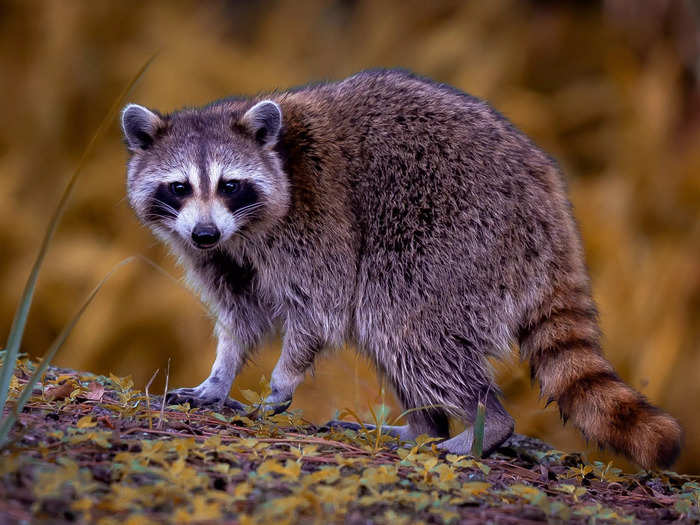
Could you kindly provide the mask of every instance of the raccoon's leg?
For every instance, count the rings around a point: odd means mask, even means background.
[[[243,365],[247,355],[258,343],[261,337],[271,327],[271,321],[266,311],[255,302],[241,300],[235,309],[221,315],[216,325],[216,332],[218,339],[216,358],[211,370],[209,377],[196,387],[176,389],[168,393],[169,402],[180,403],[189,402],[191,406],[226,406],[235,410],[244,410],[244,405],[228,397],[233,382]]]
[[[322,347],[317,338],[310,336],[306,330],[298,330],[288,321],[280,357],[271,375],[270,387],[271,391],[265,401],[267,407],[276,413],[280,413],[288,408],[292,401],[293,395],[296,389],[303,380],[306,370],[311,367],[316,356]]]
[[[447,414],[442,408],[433,407],[413,411],[406,415],[407,424],[399,426],[388,425],[382,427],[382,432],[395,436],[404,441],[413,441],[417,437],[424,434],[432,437],[449,438],[449,422]],[[410,390],[411,385],[405,382],[405,378],[396,378],[389,374],[385,374],[403,407],[407,409],[417,408],[420,404]],[[372,424],[361,424],[344,421],[333,420],[328,422],[326,426],[346,428],[357,430],[364,428],[372,430],[377,426]],[[380,364],[380,368],[386,373],[388,369]]]
[[[191,406],[225,406],[232,409],[242,411],[245,407],[240,403],[228,397],[233,381],[239,372],[244,362],[244,347],[233,337],[230,332],[217,323],[218,342],[215,361],[212,366],[210,374],[201,384],[193,388],[181,388],[168,392],[168,402],[181,403],[189,402]]]
[[[495,392],[490,391],[487,395],[485,406],[486,407],[482,456],[487,456],[494,451],[507,439],[512,435],[514,428],[514,422],[512,418],[505,410],[501,404]],[[437,447],[454,454],[463,455],[470,454],[474,438],[472,426],[461,433],[437,445]],[[473,423],[476,412],[475,407],[470,407],[467,412]]]

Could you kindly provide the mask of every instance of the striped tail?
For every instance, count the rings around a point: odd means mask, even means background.
[[[530,321],[519,333],[521,356],[530,361],[532,378],[539,381],[542,395],[550,402],[557,401],[563,421],[571,420],[587,438],[609,447],[647,469],[670,466],[679,455],[682,431],[675,419],[649,403],[644,396],[623,382],[602,354],[596,309],[587,286],[556,295],[552,301],[530,317]]]

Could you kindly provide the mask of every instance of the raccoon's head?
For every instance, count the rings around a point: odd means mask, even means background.
[[[230,102],[163,115],[136,104],[128,104],[122,111],[122,127],[126,143],[131,155],[128,165],[127,188],[129,200],[140,219],[164,240],[178,244],[187,250],[197,252],[220,246],[235,235],[264,231],[285,215],[289,204],[288,182],[275,148],[282,124],[282,111],[275,101],[265,100],[250,107],[249,101]]]

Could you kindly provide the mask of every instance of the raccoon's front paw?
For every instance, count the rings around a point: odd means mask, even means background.
[[[166,396],[166,402],[173,404],[181,404],[188,403],[193,407],[202,407],[219,408],[224,407],[239,412],[245,412],[245,406],[219,390],[209,388],[206,382],[194,388],[181,388],[168,392]]]
[[[277,414],[283,412],[291,405],[292,399],[292,394],[276,388],[273,386],[271,392],[265,400],[265,408],[268,410],[272,410],[274,414]]]

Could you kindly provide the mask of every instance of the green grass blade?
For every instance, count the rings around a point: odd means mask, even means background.
[[[117,113],[124,100],[155,58],[155,53],[144,64],[123,90],[113,104],[93,135],[67,185],[50,221],[31,271],[26,283],[13,320],[7,342],[3,365],[0,371],[0,411],[5,405],[9,390],[9,386],[16,362],[24,332],[38,277],[39,271],[47,253],[48,248],[67,205],[68,200],[89,156],[92,152],[97,141],[102,135]]]
[[[86,299],[78,311],[55,339],[44,357],[25,386],[20,395],[13,411],[7,414],[0,424],[0,447],[4,444],[11,428],[26,403],[31,397],[34,387],[42,376],[57,353],[69,336],[73,329],[95,297],[98,292],[110,277],[121,267],[135,260],[137,257],[130,257],[123,260],[113,267],[111,271],[99,282]]]
[[[483,446],[485,426],[485,406],[480,400],[477,407],[477,412],[473,427],[473,441],[471,451],[471,455],[477,458],[481,458],[483,453]]]
[[[434,404],[432,405],[426,405],[409,409],[406,410],[397,416],[392,420],[391,425],[395,425],[399,423],[401,419],[410,414],[414,412],[425,410],[434,409],[438,408],[448,411],[454,408],[447,405],[439,404]]]

